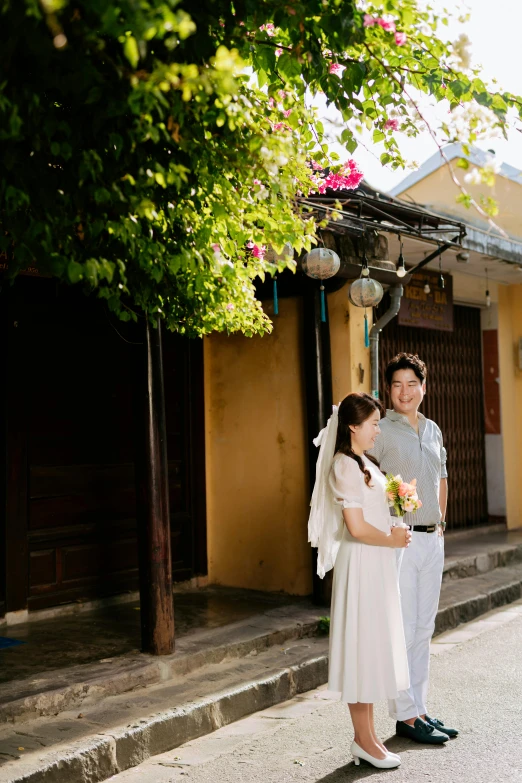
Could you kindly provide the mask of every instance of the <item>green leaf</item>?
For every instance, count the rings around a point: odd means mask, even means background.
[[[126,58],[132,67],[132,68],[136,69],[139,61],[139,49],[138,44],[136,40],[133,36],[126,37],[123,49]]]
[[[70,282],[74,284],[77,283],[83,279],[83,266],[79,263],[73,260],[71,260],[68,265],[67,270],[67,274]]]

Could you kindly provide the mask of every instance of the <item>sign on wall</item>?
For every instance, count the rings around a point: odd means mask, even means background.
[[[413,274],[411,281],[406,285],[398,316],[398,325],[452,332],[453,328],[453,279],[448,273],[444,275],[445,286],[443,290],[439,286],[439,273],[430,271],[420,271]]]

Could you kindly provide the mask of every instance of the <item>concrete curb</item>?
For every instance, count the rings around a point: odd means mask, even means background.
[[[327,680],[328,661],[327,654],[313,657],[303,663],[283,669],[278,672],[196,702],[184,705],[146,720],[109,736],[95,736],[88,745],[84,742],[59,759],[49,763],[43,763],[39,770],[8,778],[10,783],[95,783],[102,781],[117,773],[138,765],[151,756],[166,752],[188,741],[204,735],[250,714],[290,699],[299,693],[314,689]],[[0,769],[0,780],[6,780],[2,774]]]

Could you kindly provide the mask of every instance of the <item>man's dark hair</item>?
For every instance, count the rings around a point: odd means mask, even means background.
[[[394,373],[399,370],[410,369],[414,372],[418,379],[423,383],[425,382],[427,375],[427,369],[425,364],[418,356],[403,352],[402,352],[393,357],[388,364],[385,373],[387,387],[390,387],[392,383]]]

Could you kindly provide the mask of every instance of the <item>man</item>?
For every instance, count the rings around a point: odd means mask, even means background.
[[[412,527],[412,539],[409,548],[398,555],[399,581],[410,677],[410,688],[389,704],[390,714],[396,721],[396,731],[398,735],[423,743],[440,744],[457,735],[458,731],[445,727],[442,722],[428,716],[426,703],[428,690],[430,643],[433,634],[440,593],[444,561],[444,543],[443,536],[447,498],[446,452],[439,426],[418,412],[426,391],[427,366],[415,355],[400,353],[389,362],[386,371],[386,381],[392,407],[380,423],[381,432],[371,453],[380,463],[381,469],[387,473],[400,474],[406,482],[416,478],[418,494],[424,505],[414,514],[406,514],[404,521]]]

